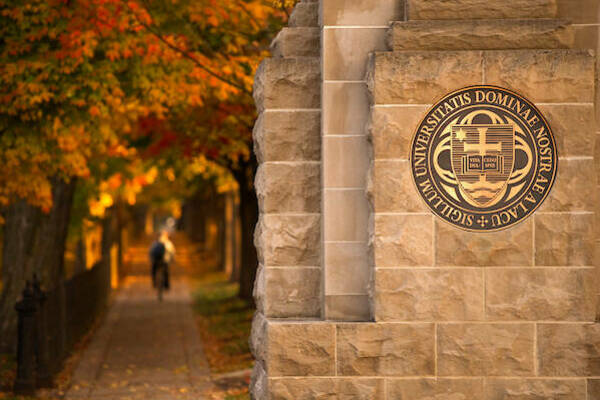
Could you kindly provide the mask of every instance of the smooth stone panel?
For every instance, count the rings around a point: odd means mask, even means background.
[[[374,160],[393,159],[401,159],[408,160],[411,142],[420,120],[425,116],[428,106],[409,106],[407,107],[376,107],[371,110],[371,119],[368,127],[373,145]]]
[[[546,320],[569,321],[593,321],[595,316],[596,288],[594,284],[594,269],[497,269],[486,270],[486,315],[489,320]]]
[[[274,161],[321,161],[321,113],[310,111],[274,111],[261,113],[255,124],[253,133],[254,139],[254,150],[259,163]]]
[[[540,214],[535,216],[535,265],[540,266],[594,266],[594,214]]]
[[[374,254],[376,267],[429,266],[433,266],[433,217],[429,215],[375,215]]]
[[[319,109],[321,102],[321,83],[320,60],[316,58],[295,58],[289,59],[275,58],[268,58],[263,61],[257,70],[255,77],[253,95],[259,113],[267,109]]]
[[[595,118],[593,105],[538,105],[539,109],[547,120],[551,128],[555,138],[560,157],[574,157],[593,156],[594,134],[596,130]]]
[[[326,277],[325,292],[326,295],[356,294],[367,294],[367,286],[371,278],[372,267],[368,259],[366,243],[325,243],[324,247],[325,255],[325,279]]]
[[[264,302],[264,312],[267,317],[282,318],[319,317],[321,313],[321,271],[317,268],[302,268],[265,268],[264,272],[265,276],[265,284],[266,290]]]
[[[325,190],[324,197],[324,216],[325,220],[324,233],[324,241],[339,241],[366,242],[368,233],[369,207],[366,195],[363,189],[355,189],[351,190]]]
[[[484,52],[485,66],[485,83],[504,87],[515,91],[535,103],[571,103],[594,102],[595,60],[594,53],[587,50],[509,50],[507,51],[488,51]]]
[[[339,324],[337,328],[337,371],[338,375],[354,376],[358,375],[369,376],[405,376],[430,375],[434,373],[434,324]]]
[[[320,266],[320,241],[321,219],[320,215],[293,216],[271,215],[262,215],[259,219],[255,233],[255,243],[260,263],[268,267],[275,266]]]
[[[391,37],[391,47],[394,51],[415,50],[463,50],[537,49],[570,48],[574,42],[574,31],[565,21],[553,19],[541,19],[537,20],[527,19],[516,20],[504,19],[462,20],[406,21],[393,23]]]
[[[438,363],[438,375],[443,376],[532,376],[534,369],[533,351],[534,347],[534,324],[507,324],[497,323],[483,324],[453,323],[438,325],[437,341]]]
[[[454,399],[459,400],[484,399],[483,379],[462,379],[427,378],[423,379],[390,379],[386,382],[388,399],[399,400],[413,400],[417,399],[438,400]]]
[[[384,384],[383,379],[331,378],[278,378],[270,380],[270,400],[304,400],[327,399],[378,400],[384,398]]]
[[[368,295],[325,295],[325,319],[333,321],[371,321],[371,303]]]
[[[486,386],[485,400],[505,400],[509,399],[530,400],[586,400],[586,383],[584,379],[578,380],[538,379],[488,379]]]
[[[532,264],[533,238],[532,230],[533,228],[531,219],[526,220],[519,224],[503,231],[488,233],[473,233],[460,230],[442,221],[436,219],[436,265],[441,266],[527,266]]]
[[[270,163],[265,163],[259,166],[255,179],[255,186],[260,212],[265,214],[274,213],[319,213],[321,204],[321,166],[317,163],[305,163],[301,162],[292,164]]]
[[[479,19],[540,18],[555,18],[557,11],[556,0],[522,0],[500,1],[478,0],[406,0],[408,20],[417,20],[422,19],[429,20],[452,19],[450,20]]]
[[[323,131],[324,135],[361,135],[366,134],[366,127],[370,110],[369,103],[368,93],[366,84],[362,82],[323,82],[323,103],[324,107],[323,124]]]
[[[375,301],[376,321],[409,321],[424,320],[428,321],[461,320],[469,321],[480,320],[484,318],[484,310],[483,271],[475,269],[462,269],[442,270],[420,269],[413,270],[407,269],[385,269],[376,271],[375,292]]]
[[[404,16],[404,5],[402,1],[394,0],[379,0],[375,1],[355,0],[322,0],[323,20],[324,26],[338,26],[342,25],[361,26],[387,26],[390,21],[402,20]]]
[[[538,341],[539,374],[545,376],[600,376],[600,324],[539,324],[537,330],[538,334],[537,343]]]
[[[419,195],[416,189],[408,161],[376,161],[374,163],[373,189],[374,205],[374,211],[377,213],[402,212],[427,212],[428,210],[423,199]]]
[[[323,183],[325,188],[362,188],[366,186],[367,171],[369,164],[369,154],[367,140],[366,136],[339,137],[333,136],[328,136],[323,139],[323,168]]]
[[[335,375],[335,325],[331,324],[305,322],[307,323],[269,323],[268,332],[268,339],[269,343],[267,369],[269,377],[288,376],[328,376]]]
[[[367,82],[372,95],[374,104],[432,104],[444,95],[462,87],[481,84],[483,78],[482,51],[437,51],[433,52],[423,51],[407,51],[392,53],[374,53],[370,58],[367,78]]]

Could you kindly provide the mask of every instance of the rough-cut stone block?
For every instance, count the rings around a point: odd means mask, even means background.
[[[405,376],[430,375],[434,373],[434,324],[339,324],[337,330],[337,356],[338,364],[337,369],[338,375],[354,376],[358,375],[369,376]]]
[[[500,1],[478,0],[406,0],[407,4],[407,16],[409,20],[432,20],[449,19],[453,20],[478,19],[499,19],[522,18],[552,18],[557,15],[556,0],[522,0]]]
[[[270,392],[271,396],[270,400],[305,400],[326,399],[379,400],[384,398],[384,384],[383,379],[333,378],[277,378],[270,381]]]
[[[540,214],[535,216],[535,265],[540,266],[592,266],[594,262],[594,214]]]
[[[265,268],[265,283],[264,312],[267,317],[285,318],[302,317],[318,317],[321,313],[321,270],[317,268]]]
[[[388,399],[397,400],[414,400],[418,399],[437,400],[469,400],[484,399],[483,392],[483,379],[446,379],[442,378],[432,379],[427,378],[425,379],[388,379],[387,386]]]
[[[530,320],[593,321],[595,316],[596,288],[594,284],[594,269],[553,269],[491,269],[486,272],[486,316],[492,320]]]
[[[321,166],[317,163],[307,163],[301,162],[292,164],[268,163],[260,165],[256,174],[255,185],[259,206],[260,213],[320,213],[321,191]]]
[[[369,162],[369,150],[366,136],[353,136],[349,137],[339,136],[328,136],[324,138],[323,151],[323,184],[325,188],[361,188],[366,186],[367,173]]]
[[[538,107],[547,120],[550,125],[555,137],[559,156],[564,157],[593,156],[594,133],[596,129],[593,105],[542,105]],[[559,170],[563,166],[562,161]]]
[[[507,51],[488,51],[484,52],[485,66],[485,83],[501,86],[514,90],[534,102],[551,103],[586,102],[594,102],[595,58],[593,52],[585,50],[509,50]]]
[[[600,4],[595,0],[579,0],[575,1],[571,0],[556,0],[558,7],[558,14],[561,18],[565,18],[575,24],[590,23],[598,23],[598,12]]]
[[[321,85],[320,62],[318,58],[307,58],[285,59],[265,59],[259,67],[256,73],[254,85],[254,99],[259,113],[267,109],[316,109],[320,107]]]
[[[284,28],[280,31],[271,44],[271,52],[274,58],[310,57],[320,57],[320,29],[317,27],[303,27],[301,28]]]
[[[368,54],[374,51],[387,51],[386,39],[387,29],[381,27],[375,28],[363,27],[365,28],[354,28],[346,29],[342,28],[334,29],[325,29],[323,35],[323,47],[324,53],[323,68],[324,80],[363,80],[365,76]]]
[[[369,111],[369,102],[368,91],[365,83],[361,82],[338,82],[331,81],[323,83],[323,105],[324,109],[323,120],[323,131],[324,135],[361,135],[366,133],[366,126],[368,121]]]
[[[587,386],[588,400],[600,399],[600,379],[588,379],[587,382]]]
[[[461,87],[482,84],[482,51],[466,51],[422,52],[406,51],[408,52],[384,53],[375,53],[370,58],[367,76],[367,83],[375,104],[431,104],[444,95]]]
[[[366,243],[325,243],[324,247],[325,255],[324,259],[325,265],[325,277],[326,281],[325,290],[325,295],[362,294],[367,295],[367,285],[371,278],[372,267],[369,262]]]
[[[253,400],[260,400],[268,398],[268,380],[266,372],[261,362],[255,362],[254,365],[251,376],[250,389],[250,395]]]
[[[586,383],[584,379],[578,380],[538,379],[488,379],[486,386],[485,400],[505,400],[509,399],[532,400],[578,400],[595,399],[592,397],[586,397]]]
[[[254,139],[254,149],[259,163],[274,161],[319,161],[321,156],[321,116],[320,112],[308,111],[275,111],[262,113],[256,121],[253,133]]]
[[[320,216],[316,215],[297,216],[263,215],[259,219],[255,233],[255,243],[260,263],[268,267],[275,266],[320,266]]]
[[[449,320],[453,321],[462,320],[472,321],[483,319],[484,288],[483,272],[475,269],[437,270],[425,269],[409,270],[405,269],[391,270],[376,270],[375,291],[375,315],[376,321],[384,321]]]
[[[267,369],[269,377],[290,376],[328,376],[335,375],[335,325],[324,323],[281,323],[271,322],[268,328],[268,338],[269,344]]]
[[[426,215],[375,215],[374,255],[376,267],[426,266],[433,266],[433,221],[432,216]]]
[[[595,198],[595,187],[592,183],[596,180],[594,159],[572,159],[562,160],[559,161],[558,173],[553,187],[547,199],[540,209],[541,212],[552,211],[593,211],[596,203]]]
[[[483,234],[479,233],[473,233],[460,230],[436,219],[436,263],[440,266],[524,266],[532,264],[532,231],[533,227],[531,220],[527,220],[512,228],[503,231]]]
[[[267,320],[261,312],[256,312],[253,319],[252,323],[251,334],[249,339],[249,343],[250,349],[255,360],[261,362],[266,362],[267,344],[267,330],[268,324]]]
[[[395,0],[378,0],[373,3],[363,0],[329,0],[321,2],[323,7],[323,24],[327,26],[339,26],[343,25],[358,26],[363,26],[367,25],[376,26],[387,26],[390,21],[402,20],[404,16],[404,6],[403,2]]]
[[[368,125],[368,130],[370,134],[373,145],[374,160],[393,159],[408,159],[409,149],[414,132],[419,122],[424,116],[428,108],[427,106],[409,106],[407,107],[388,107],[382,108],[376,107],[372,109],[370,121]]]
[[[543,376],[600,376],[600,324],[595,324],[539,324],[537,329],[538,339],[539,374]]]
[[[529,376],[533,374],[534,330],[533,324],[483,324],[454,323],[438,325],[438,375],[443,376]]]
[[[387,161],[375,161],[373,173],[373,186],[374,210],[376,213],[397,212],[424,212],[428,211],[424,201],[419,195],[416,189],[411,172],[409,163],[404,161]]]
[[[329,295],[325,296],[325,319],[333,321],[371,321],[370,300],[368,295],[363,295],[349,294],[347,295]],[[364,282],[366,287],[368,282]]]
[[[564,21],[552,19],[524,20],[467,20],[432,21],[417,21],[395,22],[392,26],[390,41],[390,46],[394,51],[415,50],[458,50],[535,49],[571,48],[574,42],[574,30]]]
[[[319,23],[319,2],[298,2],[290,16],[288,23],[288,27],[318,27]]]

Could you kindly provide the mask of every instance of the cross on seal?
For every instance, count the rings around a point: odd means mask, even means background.
[[[464,148],[466,152],[476,151],[479,155],[484,156],[486,155],[488,151],[492,151],[501,152],[501,142],[491,143],[487,144],[487,133],[488,127],[477,128],[479,135],[479,139],[478,144],[471,144],[465,143]]]

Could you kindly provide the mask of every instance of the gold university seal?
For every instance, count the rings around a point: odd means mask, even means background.
[[[550,127],[538,109],[530,102],[521,96],[509,90],[493,86],[475,86],[462,89],[447,95],[430,109],[418,127],[412,142],[410,157],[412,173],[418,192],[432,211],[446,221],[462,229],[483,232],[504,229],[515,224],[531,215],[544,201],[551,189],[556,176],[558,159],[555,141]]]

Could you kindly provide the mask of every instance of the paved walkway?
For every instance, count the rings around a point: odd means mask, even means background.
[[[162,304],[158,302],[156,294],[147,277],[133,277],[127,279],[124,286],[119,291],[102,325],[92,339],[72,377],[72,384],[66,395],[66,399],[155,400],[204,399],[209,397],[202,394],[211,388],[208,366],[194,319],[188,288],[184,280],[174,278],[171,290],[166,294]]]

